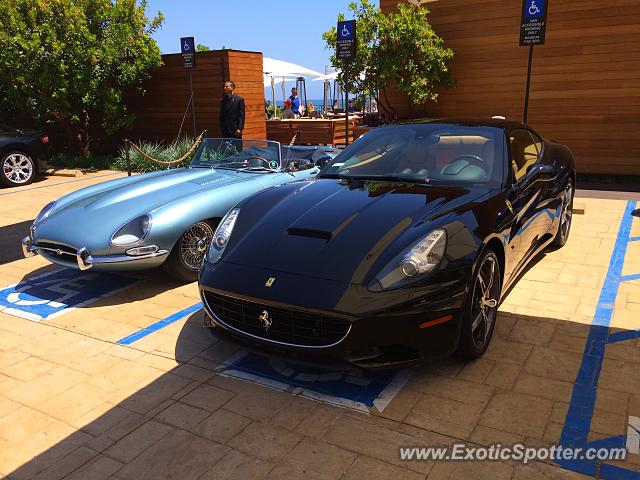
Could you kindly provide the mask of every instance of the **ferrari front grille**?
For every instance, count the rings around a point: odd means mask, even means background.
[[[207,305],[218,321],[234,330],[265,340],[282,344],[305,347],[327,347],[338,343],[346,336],[349,331],[351,323],[343,318],[279,307],[261,303],[247,301],[226,295],[204,291],[204,297]]]

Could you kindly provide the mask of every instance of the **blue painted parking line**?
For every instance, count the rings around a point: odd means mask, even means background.
[[[608,333],[620,284],[626,277],[621,274],[630,237],[635,202],[628,201],[616,240],[609,266],[586,343],[580,368],[574,386],[560,441],[562,447],[577,447],[586,448],[603,446],[612,447],[622,447],[625,443],[625,437],[621,435],[593,442],[587,441],[595,405],[598,382],[604,359],[605,344],[635,338],[637,331]],[[567,469],[581,473],[609,480],[621,479],[628,480],[640,480],[640,473],[617,466],[597,462],[596,460],[558,460],[558,464]]]
[[[60,182],[48,185],[33,187],[19,190],[0,193],[0,196],[5,195],[18,194],[27,191],[46,188],[71,183],[86,181],[97,178],[112,176],[116,175],[123,172],[117,172],[115,173],[106,174],[102,175],[94,176],[88,178],[72,180],[68,181]]]
[[[615,343],[623,341],[630,340],[637,338],[640,334],[640,330],[625,330],[625,331],[613,333],[608,336],[607,343]]]
[[[28,279],[0,290],[0,312],[36,321],[53,318],[67,312],[95,301],[105,296],[110,295],[139,281],[135,278],[109,273],[88,272],[79,275],[77,270],[65,268]]]
[[[629,275],[626,275],[621,277],[620,281],[623,282],[636,280],[640,279],[640,274],[633,274]]]
[[[164,319],[154,323],[132,334],[117,341],[118,344],[125,345],[129,345],[173,323],[201,309],[203,304],[199,302],[176,313]]]
[[[372,409],[382,412],[402,388],[410,378],[410,372],[406,370],[363,370],[354,368],[343,370],[333,369],[257,353],[242,352],[226,362],[221,375],[245,380],[265,386],[326,403],[371,414]]]

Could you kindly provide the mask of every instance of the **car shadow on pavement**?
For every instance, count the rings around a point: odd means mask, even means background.
[[[11,479],[114,478],[124,480],[150,478],[234,478],[334,477],[365,478],[384,471],[386,478],[429,474],[433,470],[450,479],[489,476],[493,478],[560,478],[562,472],[551,462],[439,462],[406,462],[397,458],[400,445],[434,446],[464,441],[477,445],[525,443],[534,446],[558,444],[591,326],[568,320],[504,313],[499,315],[492,343],[483,358],[467,363],[454,357],[413,369],[413,376],[383,412],[366,415],[222,375],[226,362],[244,348],[237,343],[209,334],[201,310],[191,315],[173,338],[174,356],[160,350],[159,345],[135,343],[127,347],[85,337],[45,325],[29,324],[39,329],[38,342],[17,345],[14,349],[58,365],[40,380],[25,383],[4,394],[32,416],[13,426],[10,413],[4,415],[3,425],[11,441],[4,441],[0,450],[0,471]],[[606,351],[591,422],[590,440],[625,434],[626,419],[640,398],[619,376],[621,361],[638,371],[637,347]],[[70,350],[48,347],[51,336],[70,345]]]
[[[170,277],[162,268],[158,268],[147,270],[124,272],[106,272],[92,271],[80,272],[79,270],[54,264],[49,264],[29,272],[18,282],[19,284],[43,275],[67,269],[77,272],[76,278],[82,278],[83,275],[94,274],[108,276],[116,275],[136,280],[126,291],[125,295],[119,295],[109,294],[90,303],[86,306],[107,305],[117,305],[138,300],[142,300],[172,289],[182,287],[189,284],[181,282]],[[59,292],[52,292],[52,294],[59,294]],[[56,300],[53,297],[49,300]],[[197,291],[196,286],[193,290]]]
[[[0,228],[0,266],[24,258],[22,253],[21,242],[24,237],[28,236],[30,227],[34,220],[29,220],[22,222],[1,227]]]

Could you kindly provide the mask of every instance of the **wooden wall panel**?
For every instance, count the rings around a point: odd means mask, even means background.
[[[244,138],[266,139],[266,130],[264,110],[264,95],[262,71],[262,54],[258,52],[245,52],[229,50],[197,52],[197,65],[193,72],[193,86],[195,99],[196,121],[198,134],[204,129],[208,129],[208,136],[212,137],[221,135],[219,125],[219,111],[225,80],[232,79],[237,84],[236,93],[245,98],[245,129],[243,133]],[[193,135],[191,108],[187,109],[189,98],[188,74],[183,65],[182,55],[178,54],[162,55],[163,64],[144,85],[145,95],[129,95],[126,100],[130,110],[137,117],[132,131],[127,134],[133,139],[142,139],[170,141],[177,136],[182,122],[182,134]]]
[[[541,134],[566,144],[575,155],[579,173],[640,174],[640,150],[633,147],[640,130],[640,0],[617,0],[613,3],[594,0],[550,0],[546,45],[534,48],[533,70],[529,108],[529,124]],[[427,3],[429,21],[453,51],[452,76],[459,83],[457,88],[441,92],[438,102],[411,109],[405,96],[392,87],[387,88],[387,96],[401,117],[483,116],[504,115],[513,119],[522,119],[527,66],[528,48],[518,46],[521,0],[438,0]],[[395,8],[399,0],[380,0],[381,9],[387,12]]]

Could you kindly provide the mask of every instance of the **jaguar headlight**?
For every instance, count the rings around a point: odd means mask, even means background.
[[[56,201],[52,201],[44,206],[34,221],[33,225],[39,224],[38,223],[48,217],[52,212],[56,205]]]
[[[138,243],[146,237],[150,230],[152,222],[150,215],[143,215],[127,223],[121,227],[112,235],[111,241],[111,245],[121,247],[134,245]]]
[[[216,263],[221,257],[228,243],[240,211],[238,208],[234,208],[229,212],[221,222],[215,232],[213,238],[213,240],[209,249],[208,258],[209,262]]]
[[[369,290],[376,291],[387,290],[400,287],[411,283],[435,271],[440,264],[444,256],[447,243],[446,231],[438,228],[426,236],[394,258],[375,278],[369,286]]]

